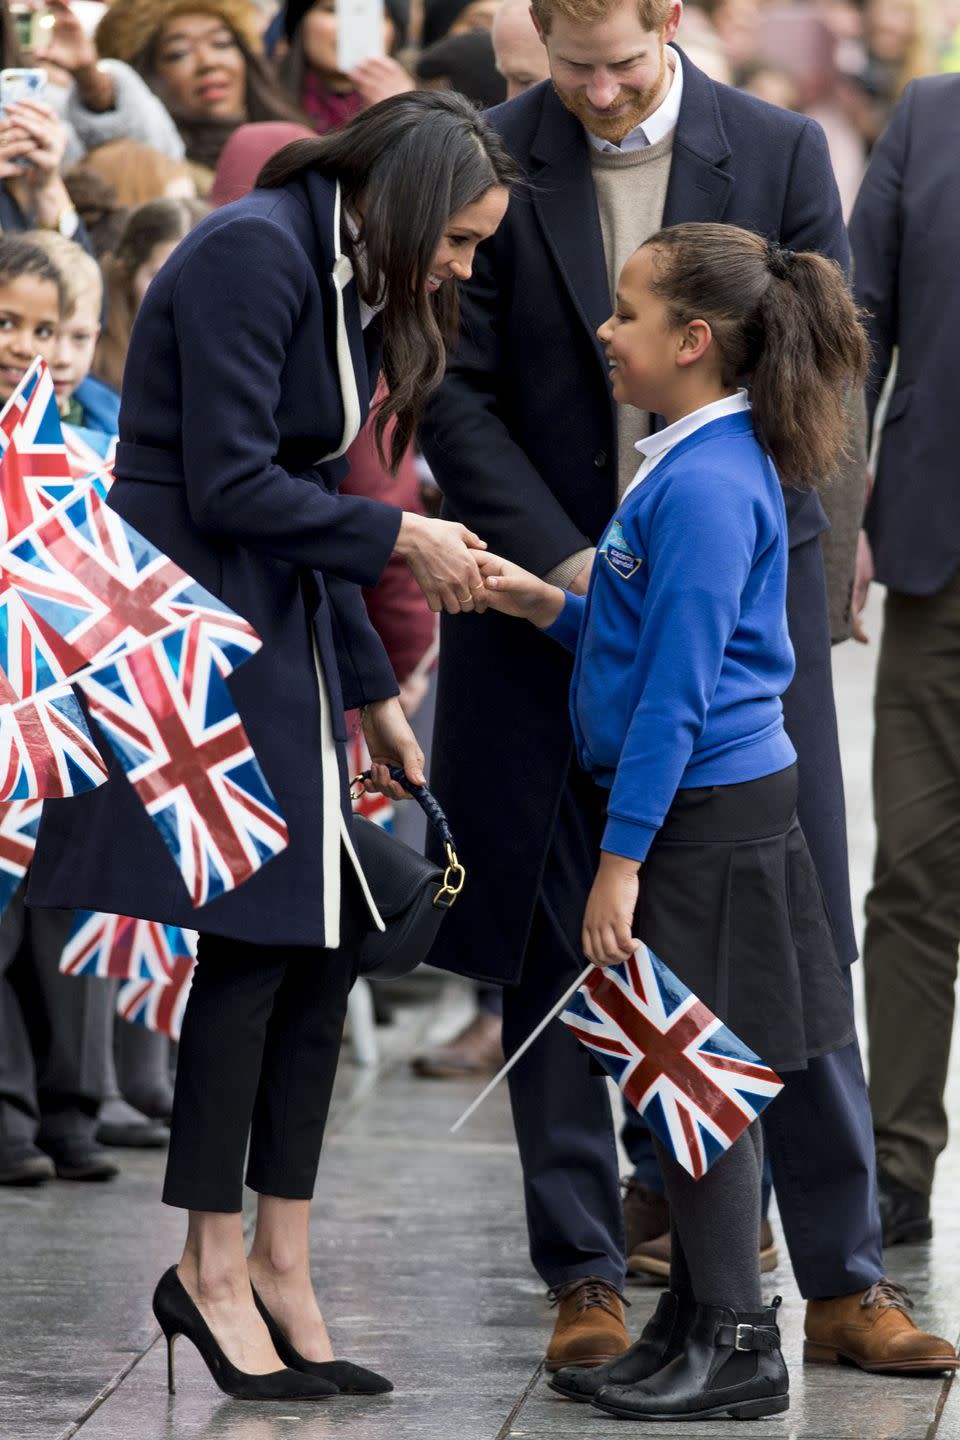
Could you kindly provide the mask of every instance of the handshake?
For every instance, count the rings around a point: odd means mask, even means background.
[[[564,591],[505,559],[489,553],[485,541],[459,523],[430,519],[405,511],[394,552],[406,561],[432,610],[454,614],[484,611],[489,608],[528,620],[544,629],[556,619],[564,604]],[[570,589],[585,593],[592,557],[571,584]]]

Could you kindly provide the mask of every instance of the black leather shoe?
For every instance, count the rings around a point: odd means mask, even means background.
[[[753,1419],[783,1412],[789,1408],[788,1377],[780,1348],[780,1333],[776,1321],[780,1300],[778,1296],[772,1307],[760,1312],[739,1312],[723,1307],[698,1306],[681,1354],[649,1378],[628,1387],[604,1386],[594,1398],[594,1405],[605,1412],[633,1420],[699,1420],[717,1418]]]
[[[70,1139],[56,1142],[45,1142],[43,1147],[53,1162],[57,1178],[63,1180],[89,1182],[103,1182],[112,1179],[120,1173],[119,1168],[107,1151],[91,1140]]]
[[[338,1360],[326,1362],[309,1361],[298,1352],[289,1341],[278,1323],[266,1307],[255,1287],[252,1287],[255,1304],[266,1324],[275,1348],[283,1363],[292,1370],[328,1381],[343,1394],[383,1394],[395,1389],[391,1381],[373,1371],[348,1361]]]
[[[593,1367],[569,1367],[559,1370],[548,1378],[548,1387],[568,1399],[588,1404],[602,1387],[609,1385],[628,1386],[645,1379],[656,1372],[682,1351],[687,1329],[693,1318],[693,1305],[683,1305],[673,1292],[667,1291],[660,1298],[657,1308],[637,1341],[624,1353],[601,1365]]]
[[[257,1401],[326,1400],[338,1394],[336,1385],[321,1378],[299,1374],[288,1368],[261,1374],[242,1372],[228,1359],[179,1277],[174,1265],[160,1278],[153,1299],[153,1311],[166,1339],[168,1366],[168,1391],[175,1394],[174,1342],[182,1334],[194,1344],[221,1391],[235,1399]]]
[[[929,1241],[932,1237],[932,1226],[929,1197],[906,1186],[879,1165],[877,1171],[879,1207],[882,1225],[884,1246]]]
[[[0,1153],[0,1186],[34,1187],[54,1178],[55,1172],[52,1161],[47,1155],[32,1147],[24,1147],[20,1150]]]

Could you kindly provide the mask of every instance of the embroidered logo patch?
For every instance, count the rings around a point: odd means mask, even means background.
[[[614,519],[609,529],[600,550],[613,570],[623,579],[630,579],[642,565],[642,558],[635,557],[627,543],[620,522]]]

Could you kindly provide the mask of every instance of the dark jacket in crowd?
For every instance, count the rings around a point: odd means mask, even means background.
[[[234,891],[196,911],[156,826],[114,762],[109,783],[88,795],[45,805],[28,903],[137,915],[260,943],[324,944],[323,807],[319,698],[312,639],[325,674],[336,736],[344,741],[343,711],[398,692],[383,646],[368,622],[360,588],[377,582],[393,549],[402,512],[365,498],[335,494],[347,461],[319,462],[342,444],[347,391],[339,361],[333,239],[334,185],[313,172],[279,190],[259,191],[205,218],[152,282],[135,324],[127,363],[112,508],[254,626],[264,641],[262,650],[236,670],[229,682],[245,727],[290,830],[290,846]],[[344,327],[362,422],[380,365],[377,321],[362,332],[355,284],[344,291]],[[350,824],[345,768],[341,758],[340,804]]]
[[[462,288],[462,341],[423,430],[424,450],[453,516],[475,529],[498,552],[543,576],[570,555],[596,544],[616,506],[617,462],[615,419],[606,361],[594,331],[611,313],[609,283],[585,131],[546,82],[488,114],[529,177],[531,188],[514,196],[502,226],[478,253],[472,281]],[[570,657],[531,627],[490,612],[444,620],[432,784],[449,815],[470,880],[434,951],[435,964],[476,976],[514,983],[520,974],[540,879],[573,750],[567,702]],[[824,136],[818,124],[712,81],[683,56],[684,85],[663,222],[724,221],[757,231],[793,248],[818,250],[847,266],[848,252],[841,207]],[[847,869],[844,803],[833,699],[823,562],[817,539],[829,525],[816,494],[787,493],[791,555],[788,608],[798,674],[785,699],[785,724],[799,756],[800,816],[823,886],[843,960],[855,958]]]
[[[895,348],[900,348],[896,380],[884,420],[874,487],[864,522],[872,544],[878,580],[900,592],[929,596],[945,586],[960,566],[960,363],[956,354],[960,329],[960,163],[960,75],[921,78],[908,86],[872,156],[850,222],[856,297],[866,311],[865,322],[873,347],[867,391],[868,416],[872,424]]]

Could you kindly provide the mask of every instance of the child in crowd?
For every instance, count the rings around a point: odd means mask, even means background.
[[[116,390],[90,374],[100,333],[104,286],[100,268],[95,259],[75,243],[53,231],[30,232],[32,241],[45,251],[60,275],[65,298],[64,316],[59,328],[51,366],[54,389],[61,418],[103,459],[109,455],[117,434],[120,398]]]
[[[199,200],[186,198],[166,198],[147,202],[129,212],[114,253],[105,259],[103,269],[106,282],[107,310],[103,333],[97,348],[94,366],[95,375],[113,389],[120,391],[133,324],[148,285],[179,243],[207,212],[207,206]]]
[[[586,958],[601,966],[628,959],[639,937],[768,1064],[783,1072],[850,1043],[849,1007],[817,878],[796,815],[796,754],[784,730],[780,697],[792,679],[794,660],[786,623],[787,525],[781,483],[808,487],[833,471],[846,437],[844,399],[866,370],[867,344],[841,271],[822,256],[794,253],[731,225],[685,224],[659,232],[632,256],[620,276],[616,313],[600,328],[616,400],[665,417],[666,428],[637,444],[642,462],[599,546],[586,597],[562,591],[496,556],[481,557],[490,606],[532,621],[576,653],[570,707],[580,762],[609,793],[599,866],[584,918],[582,940]],[[696,1183],[660,1144],[656,1145],[674,1223],[670,1288],[640,1340],[623,1355],[594,1369],[562,1369],[550,1381],[560,1393],[632,1419],[754,1418],[788,1409],[788,1379],[781,1352],[776,1307],[761,1304],[758,1244],[762,1134],[756,1122]]]
[[[97,1115],[106,1084],[103,1037],[110,1020],[113,997],[100,979],[68,977],[59,973],[59,959],[71,926],[71,913],[25,909],[22,884],[5,909],[0,929],[0,1185],[35,1186],[53,1177],[79,1181],[102,1181],[117,1175],[117,1166],[96,1141]],[[38,354],[53,366],[67,301],[62,276],[46,251],[30,235],[0,235],[0,406],[8,401]],[[20,976],[18,985],[11,981],[11,972]]]

